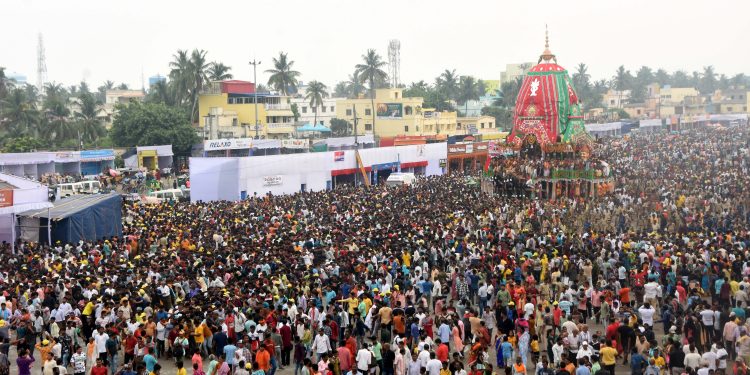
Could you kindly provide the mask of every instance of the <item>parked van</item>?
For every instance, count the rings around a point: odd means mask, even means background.
[[[79,186],[79,192],[83,194],[97,194],[99,193],[101,189],[101,185],[99,181],[82,181],[75,184]]]
[[[79,194],[80,186],[76,183],[64,183],[56,185],[57,198],[63,198],[68,197]]]
[[[386,181],[386,185],[391,186],[395,186],[410,185],[416,180],[416,176],[412,173],[391,173]]]
[[[160,203],[170,201],[176,201],[174,202],[183,201],[189,199],[187,194],[183,190],[179,189],[169,189],[165,190],[155,191],[146,195],[143,200],[147,203]]]

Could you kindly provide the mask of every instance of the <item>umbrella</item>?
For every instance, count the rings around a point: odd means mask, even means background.
[[[110,168],[109,171],[110,176],[115,177],[120,175],[120,172],[119,172],[115,170]]]
[[[331,132],[330,128],[326,127],[322,125],[317,125],[308,123],[296,129],[299,132]]]

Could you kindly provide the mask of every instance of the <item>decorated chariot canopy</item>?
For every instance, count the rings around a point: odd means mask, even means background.
[[[523,144],[538,145],[544,148],[556,143],[590,144],[592,139],[585,129],[582,107],[567,70],[557,64],[556,56],[550,51],[548,35],[545,31],[545,50],[539,59],[538,64],[530,69],[524,78],[517,97],[513,121],[513,129],[506,141],[518,147]]]

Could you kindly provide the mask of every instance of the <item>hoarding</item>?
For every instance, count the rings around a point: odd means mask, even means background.
[[[400,103],[377,103],[377,109],[376,114],[378,118],[403,118],[403,105]]]

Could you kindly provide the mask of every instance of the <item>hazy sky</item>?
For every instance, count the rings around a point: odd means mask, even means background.
[[[485,79],[498,79],[506,63],[536,61],[543,48],[545,23],[549,24],[551,48],[560,64],[572,71],[579,62],[587,63],[593,78],[610,78],[621,63],[633,72],[642,65],[692,71],[713,64],[717,71],[731,76],[739,72],[750,73],[750,49],[746,40],[750,34],[750,1],[646,0],[615,1],[611,0],[461,1],[433,0],[348,0],[204,1],[128,0],[124,1],[34,0],[4,0],[0,6],[0,66],[27,76],[30,83],[36,83],[36,50],[38,33],[43,33],[49,79],[69,85],[85,79],[93,88],[108,79],[140,88],[142,75],[168,74],[168,64],[177,49],[207,49],[209,58],[231,66],[236,79],[252,79],[252,71],[246,62],[256,56],[261,62],[258,80],[265,83],[272,58],[280,51],[288,52],[305,81],[316,79],[331,85],[346,78],[367,48],[374,48],[386,59],[389,39],[401,40],[401,81],[406,83],[422,79],[431,82],[446,67]]]

